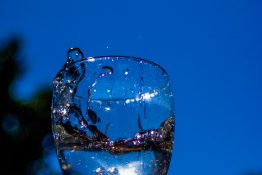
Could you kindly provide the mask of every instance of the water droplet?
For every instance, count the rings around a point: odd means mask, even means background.
[[[118,175],[119,173],[118,174],[118,169],[114,167],[112,167],[108,169],[108,173],[111,175]]]
[[[102,167],[100,167],[95,170],[96,175],[105,175],[105,169]]]
[[[69,121],[69,117],[67,116],[62,116],[62,123],[64,124],[68,122]]]
[[[62,167],[61,167],[64,171],[68,170],[73,166],[70,164],[62,164]]]
[[[52,112],[54,115],[56,113],[56,109],[53,109]]]
[[[128,75],[129,71],[129,69],[127,67],[124,71],[124,74],[127,75]]]
[[[76,61],[80,60],[84,58],[84,55],[82,51],[78,48],[70,48],[67,53],[67,59],[71,61]]]
[[[64,108],[59,111],[63,117],[64,116],[67,115],[68,112],[67,109]]]

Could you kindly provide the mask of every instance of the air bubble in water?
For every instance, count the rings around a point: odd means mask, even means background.
[[[124,79],[128,79],[126,78],[130,75],[128,75],[129,73],[129,69],[128,68],[124,68],[126,69],[122,70],[122,76]]]
[[[106,75],[111,75],[113,72],[113,68],[109,66],[104,66],[102,67],[103,71],[103,74]]]

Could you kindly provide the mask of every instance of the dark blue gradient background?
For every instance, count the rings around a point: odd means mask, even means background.
[[[0,40],[4,41],[15,35],[22,36],[24,64],[28,70],[14,86],[15,93],[18,98],[25,100],[30,99],[39,88],[46,84],[51,85],[52,79],[66,60],[66,50],[71,47],[78,47],[82,48],[86,56],[115,54],[137,56],[156,62],[166,69],[170,76],[175,94],[176,116],[176,140],[175,149],[169,175],[190,175],[194,174],[205,175],[231,175],[240,174],[247,171],[262,171],[262,19],[262,2],[258,0],[191,0],[175,1],[111,0],[60,1],[6,0],[0,0]]]

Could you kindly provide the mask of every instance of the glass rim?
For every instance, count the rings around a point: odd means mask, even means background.
[[[136,61],[142,61],[149,64],[159,68],[161,71],[167,75],[168,75],[167,71],[162,67],[158,64],[152,61],[138,57],[132,56],[115,55],[104,55],[100,56],[92,56],[83,58],[75,61],[74,59],[73,62],[66,66],[71,66],[69,65],[84,61],[93,62],[96,60],[108,59],[121,60],[128,59]]]

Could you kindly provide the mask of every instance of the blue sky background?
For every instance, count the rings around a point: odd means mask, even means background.
[[[66,50],[71,47],[81,47],[86,56],[115,54],[137,56],[156,62],[166,69],[170,76],[175,94],[176,116],[176,142],[174,154],[169,174],[184,175],[198,174],[205,175],[235,175],[249,170],[262,171],[262,19],[262,2],[258,0],[185,0],[181,1],[153,0],[149,1],[137,0],[128,1],[120,0],[51,1],[15,0],[0,0],[0,40],[2,44],[13,36],[21,36],[23,41],[22,62],[27,70],[14,87],[16,96],[21,99],[28,100],[44,85],[51,86],[51,81],[66,59]]]

